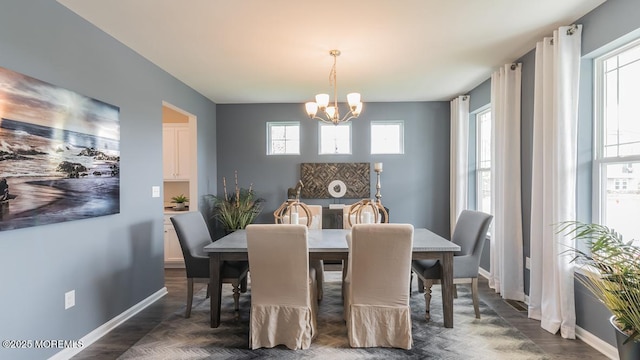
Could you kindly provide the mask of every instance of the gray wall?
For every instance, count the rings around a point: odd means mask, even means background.
[[[470,95],[470,99],[469,109],[470,113],[476,112],[481,108],[491,103],[491,77],[477,86],[468,93]]]
[[[431,229],[441,235],[449,238],[449,102],[367,103],[364,93],[365,107],[361,117],[352,121],[352,155],[318,155],[318,121],[306,118],[303,104],[276,104],[218,105],[217,115],[218,143],[218,190],[222,192],[222,176],[227,177],[227,186],[231,190],[234,170],[238,170],[240,185],[247,188],[252,182],[258,194],[266,200],[265,209],[257,221],[266,223],[273,222],[273,212],[286,198],[286,189],[295,185],[300,176],[300,162],[371,162],[371,198],[375,193],[375,174],[373,170],[373,162],[384,162],[381,177],[383,204],[390,209],[391,222],[404,222]],[[371,120],[404,120],[405,155],[370,155],[370,124]],[[270,121],[299,121],[301,125],[301,155],[266,156],[266,123]],[[307,203],[327,205],[333,200],[303,199]],[[344,203],[353,203],[354,199],[340,199]]]
[[[162,146],[161,117],[162,101],[166,101],[198,116],[199,168],[200,194],[216,191],[215,104],[211,102],[53,0],[4,0],[0,6],[0,66],[7,68],[120,107],[121,143],[121,214],[64,223],[0,232],[0,339],[48,339],[77,340],[152,294],[163,288],[163,227],[162,198],[151,198],[151,185],[162,185]],[[21,350],[1,348],[0,359],[41,359],[53,355],[59,349]],[[64,292],[76,290],[76,306],[64,311]]]
[[[610,0],[575,22],[583,25],[581,75],[579,109],[579,120],[577,204],[578,220],[591,221],[591,207],[593,123],[593,57],[612,49],[640,36],[640,19],[637,15],[640,11],[640,3],[636,0]],[[535,68],[535,49],[516,61],[522,63],[522,124],[521,128],[522,192],[522,203],[524,246],[524,256],[529,256],[530,250],[531,177],[533,129],[533,99]],[[615,346],[614,333],[608,322],[610,313],[576,280],[575,290],[577,325]],[[486,99],[486,82],[470,92],[473,106],[474,102],[480,106]],[[481,266],[488,271],[488,251],[484,251]],[[524,275],[526,292],[528,293],[529,279],[529,271],[525,269]]]

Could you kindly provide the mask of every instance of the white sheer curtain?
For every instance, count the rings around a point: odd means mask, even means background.
[[[491,92],[492,106],[492,167],[491,171],[492,187],[492,210],[494,217],[491,239],[490,272],[489,285],[505,299],[524,301],[523,258],[523,245],[521,209],[521,186],[520,135],[521,113],[521,64],[508,64],[492,74]]]
[[[450,144],[450,209],[451,233],[452,235],[458,217],[462,210],[467,209],[468,201],[468,184],[469,172],[468,168],[469,116],[469,95],[464,95],[456,98],[451,101],[451,121]]]
[[[555,233],[558,222],[576,219],[577,114],[579,75],[581,48],[581,25],[569,27],[561,27],[555,31],[552,38],[546,38],[537,44],[535,64],[534,126],[533,147],[531,232],[531,257],[529,307],[529,318],[541,320],[541,327],[553,334],[560,330],[563,338],[575,338],[575,310],[573,281],[573,268],[570,263],[571,256],[561,254],[567,250],[567,245],[573,245],[572,238]]]

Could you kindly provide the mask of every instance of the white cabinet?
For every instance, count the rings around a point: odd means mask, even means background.
[[[190,134],[188,124],[172,124],[163,124],[163,175],[165,180],[189,180],[190,176],[191,163],[190,148]]]
[[[183,256],[176,232],[170,220],[170,215],[164,215],[164,257],[165,267],[184,267],[184,261]]]

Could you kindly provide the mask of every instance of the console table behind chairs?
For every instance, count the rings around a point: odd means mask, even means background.
[[[345,220],[345,209],[350,207],[353,205],[345,205],[345,208],[336,208],[322,207],[322,229],[344,229]],[[380,210],[379,211],[381,222],[386,223],[391,222],[387,219],[389,219],[390,209],[383,206],[384,212]],[[346,209],[346,213],[350,212]]]

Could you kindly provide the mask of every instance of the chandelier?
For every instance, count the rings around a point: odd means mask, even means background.
[[[335,58],[329,76],[330,85],[333,86],[334,94],[334,101],[332,106],[329,106],[330,94],[320,94],[316,95],[315,102],[307,102],[305,105],[308,116],[312,119],[315,119],[327,123],[337,124],[348,121],[359,116],[362,110],[363,105],[361,101],[361,97],[360,93],[349,93],[347,96],[347,100],[349,108],[349,112],[341,119],[338,107],[337,96],[336,63],[337,57],[341,54],[339,50],[332,50],[328,53]],[[322,113],[321,116],[316,116],[319,109]]]

